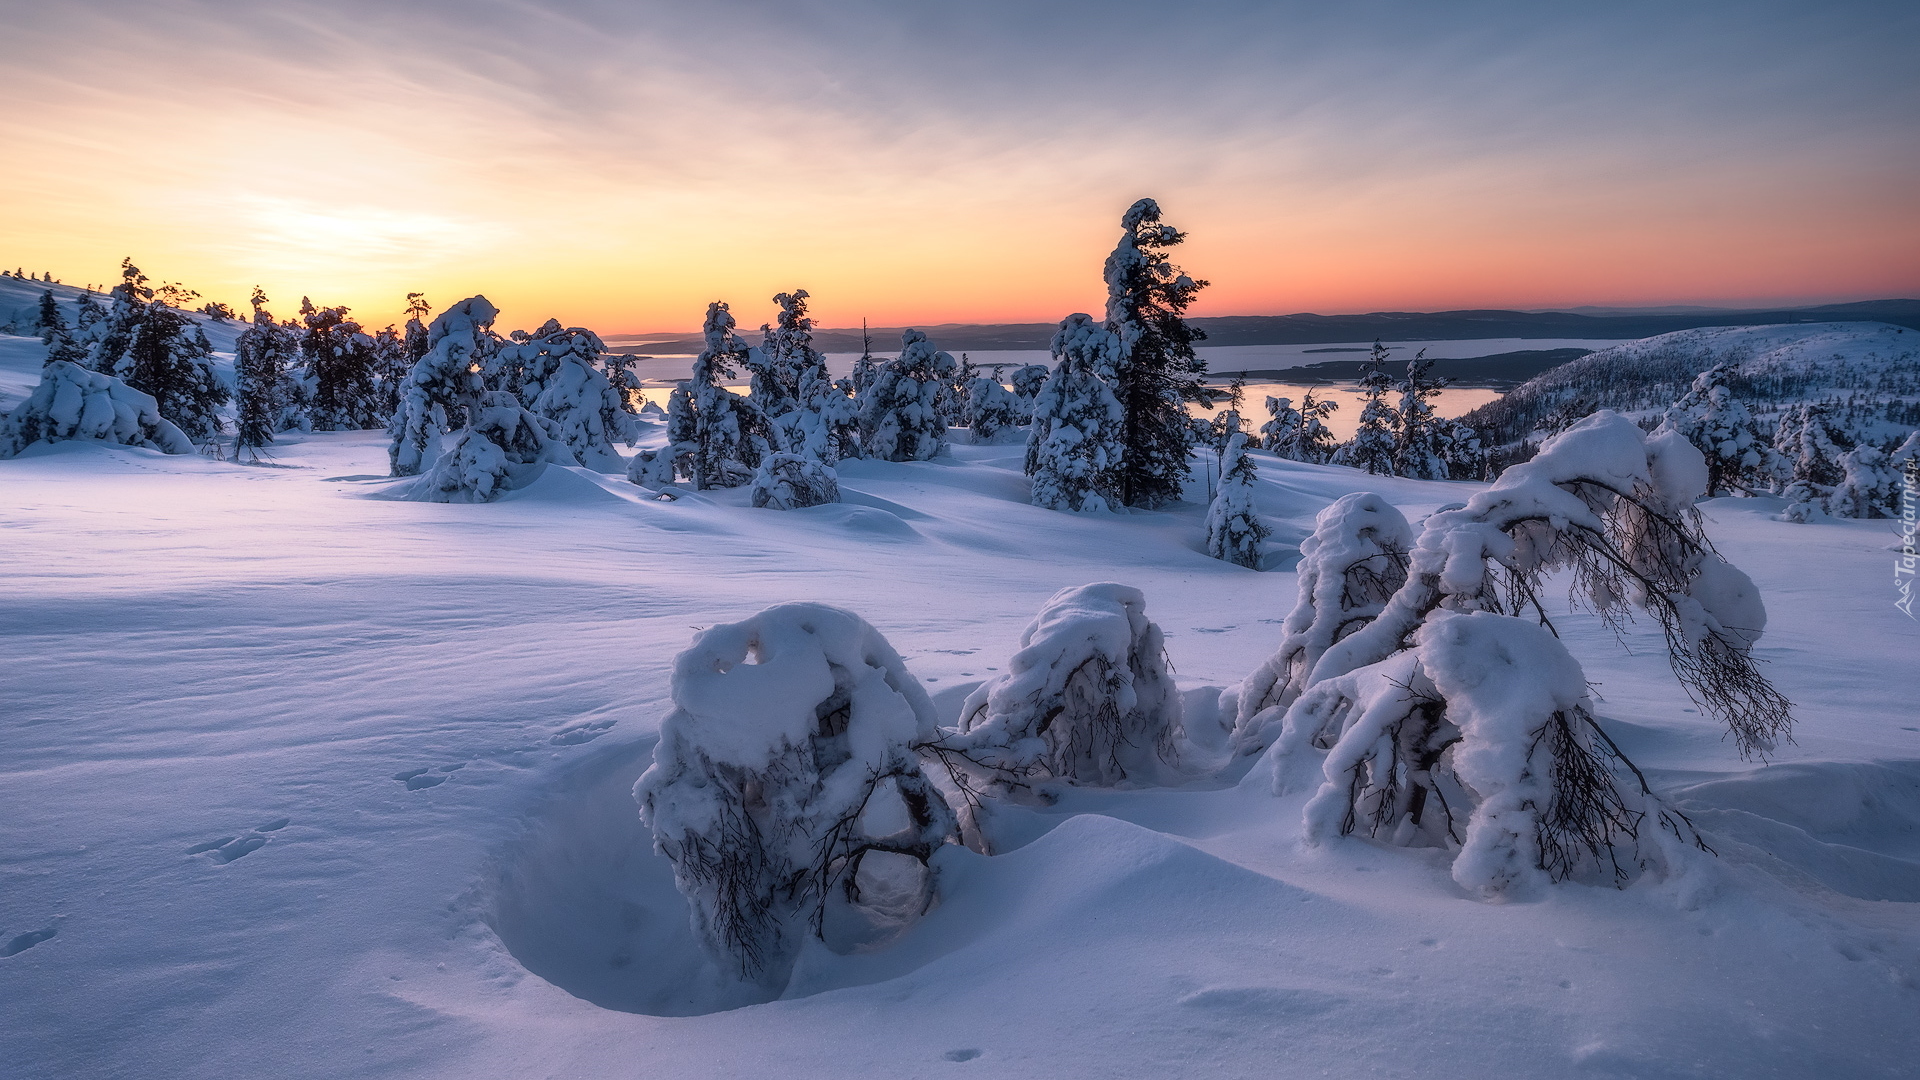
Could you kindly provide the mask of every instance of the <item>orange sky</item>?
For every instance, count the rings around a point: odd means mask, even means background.
[[[1053,320],[1101,305],[1099,270],[1126,204],[1150,194],[1191,238],[1178,261],[1211,281],[1197,314],[1844,300],[1920,294],[1920,97],[1901,52],[1920,22],[1910,5],[1704,5],[1678,15],[1654,4],[1562,15],[1522,6],[1203,4],[1172,26],[1159,5],[983,5],[960,12],[849,3],[797,5],[786,23],[751,5],[448,4],[286,3],[243,17],[222,4],[166,1],[45,6],[7,17],[17,33],[0,66],[2,263],[51,270],[70,283],[106,280],[127,253],[150,273],[238,305],[257,282],[291,315],[301,295],[352,307],[375,326],[395,317],[406,291],[423,289],[437,306],[484,291],[517,327],[555,317],[608,332],[695,327],[707,299],[728,298],[748,326],[771,316],[774,291],[807,287],[822,325]]]

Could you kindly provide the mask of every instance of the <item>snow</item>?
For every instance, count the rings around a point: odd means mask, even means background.
[[[1559,884],[1513,904],[1480,903],[1452,880],[1447,853],[1340,838],[1305,846],[1300,822],[1312,791],[1199,779],[1179,789],[1073,789],[1009,815],[1010,849],[990,857],[951,845],[935,857],[940,903],[885,949],[803,949],[783,997],[723,1011],[682,991],[713,972],[631,794],[669,713],[672,662],[695,635],[786,600],[827,602],[860,615],[892,644],[948,725],[970,692],[1004,672],[1032,616],[1060,589],[1113,580],[1140,590],[1161,629],[1192,728],[1203,688],[1235,685],[1275,650],[1298,583],[1286,567],[1255,574],[1204,554],[1203,492],[1160,513],[1080,515],[1031,507],[1020,447],[957,445],[934,462],[843,462],[840,503],[777,514],[753,510],[746,487],[655,497],[618,477],[553,463],[501,501],[477,506],[368,498],[395,488],[379,432],[281,435],[268,468],[73,441],[0,462],[4,741],[0,764],[0,1057],[20,1077],[942,1076],[1314,1076],[1885,1077],[1912,1070],[1920,1031],[1920,728],[1908,679],[1920,627],[1894,607],[1892,521],[1777,522],[1781,499],[1716,499],[1701,505],[1714,546],[1754,581],[1770,618],[1753,654],[1796,706],[1798,741],[1748,763],[1677,686],[1651,621],[1620,630],[1550,603],[1562,639],[1595,689],[1592,707],[1667,802],[1687,812],[1719,854],[1626,889]],[[1478,493],[1479,485],[1376,477],[1254,453],[1256,505],[1277,549],[1296,546],[1340,495],[1371,490],[1413,521]],[[38,380],[39,342],[0,336],[0,378],[13,404]]]

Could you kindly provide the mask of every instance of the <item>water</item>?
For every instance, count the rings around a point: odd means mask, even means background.
[[[1373,343],[1344,343],[1200,347],[1197,351],[1208,363],[1212,383],[1223,384],[1240,371],[1279,371],[1327,360],[1365,359]],[[1240,411],[1248,431],[1256,430],[1266,420],[1265,397],[1288,397],[1297,408],[1310,388],[1318,399],[1337,399],[1339,407],[1328,420],[1328,426],[1341,440],[1352,436],[1362,404],[1352,381],[1259,381],[1248,381]],[[1425,342],[1386,342],[1391,358],[1405,359],[1424,347],[1433,359],[1470,358],[1517,351],[1571,348],[1602,348],[1618,343],[1611,340],[1502,338]],[[692,355],[654,355],[638,362],[634,369],[646,383],[645,396],[664,407],[672,384],[688,376]],[[1447,387],[1432,401],[1439,416],[1456,417],[1500,397],[1500,391],[1469,387]],[[1013,368],[1028,364],[1049,364],[1051,357],[1044,349],[970,352],[967,358],[984,369],[999,368],[1002,381]],[[837,377],[850,374],[859,353],[827,353],[828,370]],[[1189,409],[1195,416],[1211,416],[1215,410],[1194,406]],[[744,377],[729,386],[743,393],[747,385]]]

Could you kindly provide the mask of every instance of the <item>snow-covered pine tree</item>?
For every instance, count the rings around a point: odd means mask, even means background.
[[[1118,510],[1124,497],[1124,409],[1109,382],[1119,344],[1113,334],[1086,314],[1076,313],[1063,320],[1050,345],[1057,367],[1034,398],[1024,469],[1033,480],[1031,500],[1035,506],[1074,511]]]
[[[410,367],[426,354],[429,348],[429,334],[423,321],[431,314],[431,307],[424,299],[424,293],[410,292],[407,296],[405,335],[405,345]]]
[[[1223,466],[1218,490],[1209,507],[1207,519],[1207,550],[1212,557],[1252,569],[1259,569],[1261,544],[1271,533],[1260,519],[1254,501],[1255,466],[1246,451],[1247,437],[1236,431],[1230,437],[1223,455]]]
[[[676,708],[663,723],[653,762],[634,789],[642,821],[653,831],[655,850],[672,862],[676,884],[688,900],[694,932],[723,967],[775,991],[786,984],[801,948],[813,936],[840,952],[880,946],[914,923],[933,903],[936,883],[928,861],[957,832],[953,813],[922,772],[914,747],[936,739],[936,714],[927,695],[880,633],[851,612],[816,604],[783,604],[743,621],[703,630],[674,662],[671,691]]]
[[[921,330],[905,329],[900,356],[881,365],[858,404],[862,448],[865,455],[889,461],[916,461],[933,459],[945,445],[946,426],[938,408],[939,387],[956,366],[948,353],[936,351]]]
[[[1398,422],[1397,413],[1385,398],[1394,384],[1383,368],[1388,357],[1386,348],[1377,340],[1358,385],[1365,400],[1355,435],[1335,451],[1330,460],[1330,464],[1363,469],[1372,474],[1393,475],[1394,466],[1395,432]]]
[[[965,419],[970,432],[970,438],[976,444],[991,444],[1004,432],[1018,428],[1030,420],[1030,407],[992,376],[975,376],[969,385],[967,400],[968,412]]]
[[[1194,352],[1194,342],[1205,339],[1204,332],[1186,323],[1184,312],[1207,282],[1189,277],[1170,263],[1166,250],[1184,241],[1187,235],[1161,221],[1161,210],[1153,199],[1140,199],[1122,217],[1123,237],[1105,263],[1104,276],[1108,291],[1106,322],[1120,344],[1114,367],[1115,393],[1124,411],[1120,496],[1124,505],[1150,508],[1181,499],[1183,482],[1191,472],[1189,457],[1194,440],[1185,409],[1189,402],[1211,403],[1213,396],[1202,383],[1206,364]]]
[[[1800,522],[1819,520],[1827,515],[1827,499],[1844,480],[1845,472],[1840,460],[1853,443],[1833,422],[1831,406],[1825,402],[1801,404],[1790,409],[1782,416],[1775,429],[1774,448],[1782,460],[1783,470],[1788,474],[1786,487],[1782,493],[1788,504],[1783,513],[1785,520]]]
[[[1474,427],[1458,421],[1444,421],[1441,426],[1440,452],[1447,469],[1444,478],[1471,481],[1485,479],[1488,463],[1488,456],[1479,433]]]
[[[0,423],[0,458],[11,458],[37,442],[58,442],[72,440],[99,440],[110,444],[151,448],[170,454],[191,454],[195,449],[193,441],[160,413],[156,400],[116,377],[89,370],[73,362],[57,360],[44,365],[38,386]]]
[[[1316,400],[1310,389],[1304,394],[1300,409],[1300,422],[1292,441],[1280,448],[1268,447],[1278,456],[1311,464],[1324,464],[1330,462],[1340,443],[1326,422],[1340,404],[1334,400]]]
[[[253,312],[252,324],[238,336],[235,348],[236,421],[235,460],[244,452],[257,461],[259,449],[272,443],[289,403],[285,400],[289,370],[298,359],[298,338],[277,323],[264,306],[270,301],[261,288],[254,287],[250,300]]]
[[[552,421],[560,437],[586,467],[605,473],[622,473],[627,466],[615,446],[618,442],[631,445],[638,435],[638,424],[624,406],[624,395],[611,384],[596,363],[605,346],[594,332],[579,328],[556,330],[538,341],[537,362],[528,368],[527,389],[540,388],[530,407],[533,412]]]
[[[1142,592],[1113,582],[1066,588],[1053,595],[1024,631],[1007,671],[977,688],[963,703],[958,730],[948,732],[928,750],[965,776],[963,791],[1007,791],[1045,778],[1093,787],[1170,782],[1178,777],[1183,736],[1181,700],[1166,661],[1163,634],[1147,615]],[[970,834],[980,824],[968,820]]]
[[[1052,369],[1046,365],[1038,364],[1030,364],[1015,368],[1008,376],[1008,382],[1014,394],[1023,405],[1026,417],[1031,418],[1034,400],[1051,374]]]
[[[491,502],[524,480],[529,467],[548,463],[574,466],[578,461],[551,422],[524,409],[514,394],[504,391],[484,391],[468,409],[469,422],[435,461],[432,470],[415,486],[429,502]]]
[[[682,382],[670,398],[667,454],[678,472],[688,478],[698,490],[749,484],[761,462],[772,450],[776,436],[768,419],[751,399],[730,392],[721,381],[733,377],[735,364],[743,363],[748,351],[734,332],[735,322],[726,302],[710,302],[703,326],[705,348],[695,360],[690,379]]]
[[[371,408],[371,417],[375,424],[385,423],[398,408],[406,379],[417,359],[413,356],[406,340],[394,326],[388,325],[372,335],[373,368],[375,377],[375,394]]]
[[[1269,419],[1259,428],[1260,447],[1285,458],[1282,448],[1291,448],[1298,436],[1302,422],[1301,412],[1293,408],[1291,398],[1268,396],[1264,400]]]
[[[862,323],[862,353],[856,361],[850,377],[854,397],[856,401],[865,395],[878,373],[881,361],[873,355],[871,350],[872,340],[864,317]]]
[[[64,331],[66,327],[53,294],[49,288],[43,291],[37,307],[36,317],[32,325],[32,332],[41,335],[45,344],[51,344],[50,337],[54,330]]]
[[[955,368],[942,382],[937,401],[937,406],[947,427],[967,427],[971,407],[970,400],[971,384],[979,374],[979,368],[972,363],[967,354],[963,352]]]
[[[216,438],[223,428],[217,409],[231,399],[230,392],[213,370],[213,348],[205,335],[185,314],[164,305],[151,304],[138,321],[134,338],[120,364],[120,371],[129,387],[154,396],[161,414],[198,444]]]
[[[1305,688],[1315,664],[1331,645],[1376,619],[1392,595],[1405,583],[1413,532],[1403,514],[1375,493],[1354,491],[1319,512],[1314,533],[1300,543],[1297,602],[1282,624],[1282,642],[1274,654],[1242,682],[1237,693],[1232,745],[1237,756],[1249,756],[1266,750],[1277,732],[1280,719]]]
[[[1430,514],[1411,552],[1408,578],[1371,622],[1327,647],[1284,717],[1270,754],[1276,788],[1284,788],[1312,746],[1329,746],[1304,822],[1310,843],[1357,831],[1393,844],[1458,847],[1452,876],[1465,889],[1491,899],[1562,879],[1621,883],[1668,866],[1696,836],[1684,816],[1661,806],[1594,717],[1581,668],[1537,613],[1544,574],[1570,570],[1580,596],[1607,617],[1632,604],[1652,614],[1665,632],[1672,666],[1697,704],[1726,723],[1742,754],[1765,753],[1790,731],[1790,705],[1756,670],[1750,649],[1765,627],[1765,610],[1750,579],[1710,550],[1692,503],[1707,483],[1699,451],[1671,429],[1648,436],[1629,419],[1603,410],[1548,441],[1534,459],[1514,466],[1463,507]]]
[[[389,425],[391,470],[394,477],[418,475],[429,462],[429,449],[441,433],[466,423],[468,408],[476,403],[483,389],[480,374],[497,341],[490,328],[499,311],[481,295],[454,304],[434,319],[428,331],[429,351],[412,367],[402,388],[400,404]]]
[[[1433,480],[1448,479],[1450,474],[1447,452],[1451,426],[1437,416],[1430,402],[1439,395],[1450,380],[1430,375],[1433,361],[1426,358],[1424,349],[1420,349],[1410,362],[1406,374],[1399,384],[1400,404],[1394,415],[1394,443],[1392,451],[1392,474],[1400,476]]]
[[[1780,468],[1746,405],[1734,395],[1732,385],[1738,374],[1738,362],[1721,362],[1696,377],[1687,393],[1665,411],[1665,421],[1705,454],[1709,472],[1708,494],[1715,497],[1737,490],[1747,494],[1769,489]]]
[[[808,456],[830,466],[842,459],[859,455],[857,410],[847,387],[832,380],[823,355],[811,346],[813,321],[807,313],[808,294],[805,289],[776,295],[773,300],[781,308],[776,327],[766,328],[762,353],[766,358],[767,378],[778,376],[784,393],[791,378],[791,399],[782,415],[774,419],[787,451]]]
[[[126,355],[132,346],[141,322],[145,317],[154,294],[147,277],[128,257],[122,261],[122,280],[110,290],[106,316],[93,327],[87,339],[90,347],[88,367],[107,374],[121,374]],[[84,327],[87,314],[83,305],[82,322]]]
[[[378,412],[377,361],[373,339],[350,317],[348,307],[315,307],[307,297],[301,299],[301,322],[304,329],[300,344],[304,380],[308,388],[307,411],[313,431],[358,430],[377,427],[387,418]]]

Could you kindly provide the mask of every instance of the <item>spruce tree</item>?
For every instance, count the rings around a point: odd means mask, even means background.
[[[51,344],[50,337],[53,331],[57,328],[64,331],[65,327],[64,322],[59,313],[56,301],[50,289],[44,291],[39,301],[37,315],[32,329],[43,336],[43,343]]]
[[[1186,322],[1184,312],[1207,282],[1188,277],[1169,261],[1166,250],[1184,241],[1186,235],[1161,221],[1161,210],[1153,199],[1140,199],[1122,217],[1123,236],[1104,266],[1108,295],[1106,325],[1119,341],[1115,391],[1124,411],[1121,499],[1126,506],[1151,508],[1178,500],[1191,469],[1188,459],[1194,439],[1185,408],[1189,402],[1210,403],[1214,398],[1201,381],[1206,367],[1193,348],[1206,335]]]
[[[1254,501],[1255,465],[1246,451],[1246,435],[1234,431],[1229,438],[1223,454],[1223,466],[1218,491],[1209,507],[1207,545],[1208,555],[1250,569],[1259,569],[1261,543],[1270,535],[1270,530],[1260,521]]]
[[[1264,399],[1269,418],[1259,429],[1260,447],[1285,458],[1291,456],[1282,452],[1282,447],[1291,447],[1298,436],[1302,420],[1300,411],[1293,408],[1291,398],[1269,396]]]
[[[1331,458],[1331,464],[1364,469],[1371,474],[1393,475],[1393,454],[1396,443],[1397,414],[1386,398],[1394,383],[1384,370],[1388,350],[1377,340],[1358,384],[1365,399],[1355,436],[1338,449]]]
[[[1050,345],[1058,365],[1035,396],[1024,469],[1033,480],[1031,500],[1035,506],[1074,511],[1113,510],[1122,505],[1125,469],[1124,410],[1110,382],[1119,345],[1113,334],[1086,314],[1074,314],[1063,320]]]
[[[862,445],[868,455],[889,461],[930,460],[945,446],[946,425],[938,409],[939,388],[956,367],[952,355],[935,350],[922,331],[907,328],[899,357],[883,365],[863,394],[859,407]]]
[[[234,359],[237,421],[235,444],[236,460],[244,450],[257,460],[259,448],[272,443],[287,407],[288,372],[298,357],[297,342],[292,333],[276,323],[266,308],[269,297],[256,285],[250,300],[253,311],[252,324],[237,338]]]
[[[1448,479],[1449,465],[1445,453],[1449,440],[1450,426],[1438,417],[1430,403],[1448,383],[1448,379],[1430,376],[1433,361],[1426,358],[1423,348],[1410,360],[1406,375],[1399,384],[1400,404],[1395,414],[1394,443],[1392,454],[1392,471],[1394,475],[1425,479]]]
[[[670,402],[669,436],[676,446],[690,445],[684,469],[697,490],[741,486],[750,482],[765,456],[774,451],[769,420],[754,401],[731,392],[720,382],[734,376],[734,364],[743,363],[749,350],[734,333],[736,324],[726,302],[711,302],[703,326],[704,348],[693,365],[692,378],[682,383]]]
[[[95,370],[110,374],[121,373],[126,357],[154,295],[146,276],[128,257],[122,261],[122,281],[109,292],[110,303],[105,317],[91,335],[89,365]]]
[[[1738,373],[1738,363],[1722,362],[1696,377],[1686,394],[1665,411],[1664,421],[1692,442],[1706,457],[1709,479],[1708,494],[1715,497],[1736,489],[1748,493],[1766,488],[1780,464],[1761,434],[1747,406],[1733,393],[1732,384]]]
[[[437,436],[455,426],[464,428],[484,389],[478,373],[499,345],[490,328],[499,311],[483,296],[475,296],[450,307],[434,319],[429,329],[429,352],[411,368],[402,389],[400,404],[387,429],[393,441],[389,448],[392,476],[417,476],[429,462],[428,452]]]
[[[218,437],[222,426],[216,410],[232,396],[213,371],[211,343],[186,315],[163,305],[153,304],[144,314],[120,368],[127,385],[155,397],[159,413],[197,443]]]
[[[384,421],[377,384],[379,361],[373,339],[362,331],[360,324],[349,318],[348,307],[318,308],[303,296],[300,317],[305,330],[299,347],[311,398],[309,407],[315,431],[356,430],[381,426]]]

